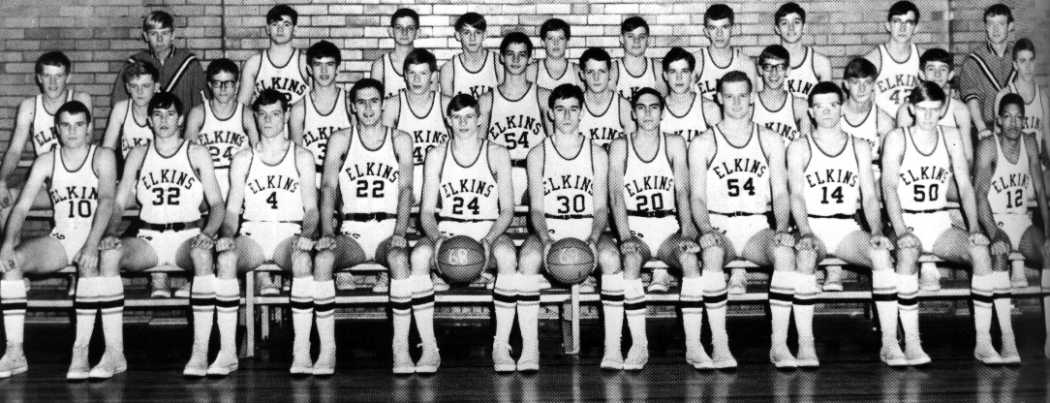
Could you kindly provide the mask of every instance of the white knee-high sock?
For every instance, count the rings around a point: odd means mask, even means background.
[[[324,350],[335,349],[334,323],[335,303],[335,286],[333,280],[321,281],[314,280],[313,296],[314,312],[317,329],[320,348]]]
[[[994,299],[994,274],[971,275],[971,296],[974,308],[974,323],[977,342],[978,344],[991,342],[990,330],[992,318],[992,307]]]
[[[641,279],[624,279],[624,295],[625,299],[624,308],[628,326],[632,339],[632,344],[639,346],[647,346],[646,315],[647,315],[646,296],[644,288]]]
[[[726,329],[727,295],[727,286],[725,273],[721,271],[705,271],[703,274],[704,300],[704,304],[707,311],[708,320],[711,330],[713,346],[717,349],[722,348],[728,348],[728,338]]]
[[[118,276],[110,277],[98,277],[100,293],[98,304],[101,312],[103,328],[107,351],[123,352],[123,324],[124,290],[122,278]]]
[[[692,278],[683,278],[681,282],[680,301],[685,342],[686,348],[689,349],[700,346],[700,337],[702,326],[703,300],[703,288],[702,277],[694,277]]]
[[[74,305],[76,313],[76,324],[74,346],[86,348],[89,344],[95,325],[97,314],[99,308],[98,301],[101,291],[99,277],[80,277],[77,282],[74,300]]]
[[[897,276],[892,270],[873,270],[872,275],[873,297],[878,315],[883,345],[897,343],[898,318],[897,295]]]
[[[433,282],[429,274],[423,274],[410,276],[411,286],[411,299],[413,315],[419,336],[424,346],[436,346],[436,338],[434,330],[434,322],[433,318],[434,308],[434,287]],[[406,341],[407,339],[407,329],[406,331]]]
[[[309,351],[311,329],[312,327],[314,280],[312,276],[295,277],[292,282],[290,300],[291,304],[293,327],[293,352]]]
[[[216,295],[215,290],[215,275],[198,276],[192,278],[191,289],[191,295],[190,302],[193,310],[194,348],[196,350],[207,352],[211,332],[214,320]]]
[[[390,303],[393,319],[393,343],[407,346],[412,316],[412,281],[410,277],[405,279],[391,279],[389,291]]]
[[[540,295],[540,284],[542,275],[538,274],[521,274],[517,289],[518,294],[517,299],[517,320],[523,343],[523,352],[528,347],[534,347],[538,346],[538,319]]]
[[[796,273],[789,271],[774,271],[771,277],[769,295],[769,302],[771,314],[771,327],[772,331],[771,338],[773,346],[777,346],[786,345],[787,337],[796,285]]]
[[[26,287],[24,281],[20,280],[4,280],[0,282],[0,305],[3,311],[3,321],[7,344],[19,346],[23,345],[24,329],[24,323],[26,307]]]
[[[897,288],[899,315],[902,329],[906,340],[920,340],[918,317],[918,312],[919,306],[917,297],[918,295],[918,274],[903,275],[899,274],[897,276],[898,281]]]
[[[799,340],[800,344],[813,341],[813,328],[814,304],[820,293],[815,274],[796,273],[795,276],[796,283],[795,294],[793,302],[793,311],[795,319],[795,327]]]
[[[623,276],[621,272],[616,274],[606,274],[601,277],[601,296],[603,311],[604,337],[606,347],[618,348],[621,344],[622,333],[622,329],[624,318],[624,310],[623,306],[624,298],[624,293]]]
[[[517,289],[521,276],[517,273],[499,273],[494,284],[493,297],[496,325],[495,342],[508,343],[511,331],[513,327],[517,301]]]
[[[236,354],[236,340],[237,320],[240,295],[238,281],[236,278],[229,279],[217,278],[214,282],[215,287],[216,309],[216,321],[220,338],[220,352],[232,354]]]
[[[1013,330],[1011,317],[1012,305],[1011,297],[1012,295],[1012,286],[1010,280],[1010,273],[1007,271],[993,272],[994,282],[994,308],[1001,332],[1003,337],[1013,337]]]

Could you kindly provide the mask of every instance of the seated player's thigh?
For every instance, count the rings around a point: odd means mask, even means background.
[[[352,238],[346,234],[340,234],[335,237],[335,245],[332,250],[334,262],[332,268],[333,271],[340,271],[353,265],[361,263],[364,259],[364,253],[360,245]],[[291,260],[291,249],[289,248],[287,256],[290,265]]]
[[[238,273],[248,272],[256,269],[267,260],[262,249],[258,243],[249,236],[241,235],[235,238],[235,250],[237,255],[236,264],[236,269]]]
[[[656,258],[666,264],[671,268],[676,270],[680,274],[683,267],[680,258],[682,252],[678,245],[685,239],[681,236],[680,232],[676,232],[662,242],[661,242],[656,254]]]
[[[8,271],[4,277],[10,280],[21,278],[23,274],[42,274],[51,273],[62,269],[72,264],[72,260],[77,251],[67,251],[59,240],[49,236],[30,239],[24,242],[15,250],[15,266],[17,270]]]
[[[773,263],[774,238],[775,232],[771,229],[767,228],[763,228],[750,237],[744,245],[740,255],[744,259],[760,266],[771,266]]]
[[[121,255],[119,266],[121,270],[133,272],[139,272],[154,267],[158,265],[158,258],[156,252],[149,242],[140,238],[134,237],[122,238],[120,247]]]
[[[849,233],[842,237],[833,253],[835,256],[852,265],[857,265],[871,268],[873,264],[871,258],[871,235],[861,230],[857,230]]]
[[[264,257],[268,253],[272,253],[272,262],[285,271],[291,271],[293,267],[293,261],[292,257],[295,246],[295,236],[285,238],[276,243],[272,251],[263,250]]]
[[[1018,250],[1024,257],[1029,266],[1039,267],[1045,263],[1050,256],[1043,256],[1043,245],[1045,241],[1045,236],[1037,226],[1031,225],[1025,232],[1021,239]]]
[[[970,245],[969,234],[962,230],[955,227],[950,227],[941,234],[933,244],[932,252],[936,256],[953,263],[959,263],[972,264],[972,259],[970,255]]]
[[[519,270],[526,271],[538,271],[545,266],[547,256],[544,253],[544,245],[536,235],[529,235],[519,249]]]
[[[490,268],[499,268],[499,263],[505,259],[508,266],[516,267],[516,248],[512,240],[506,234],[498,236],[495,241],[493,241],[490,247],[490,256],[488,266]]]

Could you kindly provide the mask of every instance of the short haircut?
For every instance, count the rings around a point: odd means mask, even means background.
[[[896,16],[903,16],[910,12],[914,14],[916,23],[919,22],[920,16],[920,11],[916,5],[910,1],[906,0],[896,1],[889,9],[887,16],[887,21],[891,21]]]
[[[641,97],[645,95],[652,95],[656,97],[661,108],[665,106],[664,97],[656,89],[649,87],[642,87],[631,96],[630,100],[630,104],[632,108],[636,107]]]
[[[148,106],[147,112],[150,116],[155,110],[162,109],[174,108],[177,114],[181,116],[184,114],[184,106],[181,100],[175,95],[169,92],[157,92],[150,100]]]
[[[517,43],[525,45],[527,54],[531,57],[533,53],[533,45],[527,35],[519,31],[515,31],[506,34],[503,38],[500,44],[499,49],[501,55],[506,52],[510,45]]]
[[[983,21],[987,22],[987,18],[998,16],[1006,16],[1008,23],[1014,23],[1014,18],[1011,9],[1006,5],[1002,3],[997,3],[986,8],[983,15]]]
[[[71,71],[71,61],[65,54],[59,51],[50,51],[41,55],[36,61],[34,69],[36,74],[42,74],[44,66],[53,66],[62,67],[67,74]]]
[[[774,16],[774,25],[778,25],[780,20],[785,17],[791,14],[795,14],[799,15],[803,23],[805,23],[807,18],[805,10],[798,4],[794,2],[789,2],[782,5],[775,11]]]
[[[87,106],[76,100],[72,100],[61,105],[54,115],[54,120],[56,127],[58,124],[62,114],[72,115],[81,114],[85,115],[87,123],[91,123],[91,113]]]
[[[814,102],[815,96],[825,94],[836,94],[840,103],[842,103],[844,99],[844,95],[839,85],[829,81],[822,81],[815,85],[808,96],[808,104],[810,107],[814,106]]]
[[[908,98],[908,102],[913,105],[926,101],[943,102],[947,101],[947,96],[943,89],[938,85],[930,81],[921,81],[917,86],[913,88]]]
[[[612,59],[608,52],[599,47],[592,47],[585,50],[580,57],[579,62],[579,66],[581,70],[585,68],[588,61],[593,60],[605,63],[610,70],[612,67]]]
[[[232,74],[235,78],[239,78],[239,69],[236,63],[227,58],[221,58],[213,61],[209,64],[206,70],[206,78],[209,80],[218,74],[224,72]]]
[[[150,76],[154,82],[159,82],[159,72],[155,66],[148,62],[147,62],[137,60],[124,67],[121,74],[125,83],[129,82],[133,79],[142,76]]]
[[[662,63],[663,71],[669,71],[671,63],[681,60],[686,61],[689,71],[695,71],[695,58],[691,53],[680,47],[677,46],[670,49],[664,57]]]
[[[466,108],[473,108],[477,113],[479,110],[478,102],[472,95],[461,93],[452,97],[446,109],[446,115],[450,115],[453,113]]]
[[[631,32],[639,28],[644,28],[647,35],[650,33],[650,28],[646,20],[641,17],[637,16],[631,16],[624,20],[620,25],[620,30],[621,34]]]
[[[950,70],[954,68],[952,55],[947,51],[941,48],[930,48],[923,52],[920,58],[920,69],[924,69],[929,62],[937,62],[946,64]]]
[[[550,18],[541,24],[539,34],[541,40],[545,40],[548,32],[561,31],[565,34],[566,40],[571,39],[571,30],[569,24],[563,20],[558,18]]]
[[[417,12],[412,9],[408,8],[398,8],[392,15],[390,21],[390,26],[393,27],[396,21],[401,18],[407,17],[413,19],[414,23],[418,26],[420,22],[420,18]]]
[[[1034,56],[1035,52],[1034,42],[1027,38],[1021,38],[1016,41],[1013,48],[1012,53],[1012,59],[1016,60],[1020,51],[1030,51]]]
[[[548,107],[553,109],[556,101],[564,99],[573,98],[577,100],[580,106],[583,106],[584,98],[583,90],[577,85],[569,83],[565,83],[554,88],[551,92],[548,99]]]
[[[998,112],[999,110],[1001,115],[1003,110],[1004,112],[1006,106],[1013,104],[1013,105],[1017,105],[1021,113],[1021,116],[1025,116],[1025,102],[1022,96],[1016,93],[1008,93],[1000,99],[998,106]]]
[[[487,23],[485,19],[481,14],[474,12],[467,12],[456,19],[454,26],[454,30],[457,32],[468,26],[483,32],[487,30]]]
[[[270,9],[267,13],[266,18],[266,23],[269,24],[279,21],[285,16],[289,17],[293,25],[297,25],[298,17],[298,13],[291,7],[285,4],[278,4]]]
[[[308,48],[306,54],[306,59],[308,65],[321,58],[332,58],[335,60],[337,67],[341,62],[341,52],[339,48],[329,41],[323,40],[315,43]]]
[[[407,71],[411,65],[424,64],[428,65],[431,72],[437,71],[437,66],[436,57],[428,50],[421,48],[415,48],[406,55],[402,67],[402,72]]]
[[[725,84],[729,83],[738,82],[743,82],[747,84],[748,91],[749,93],[753,91],[753,84],[748,76],[744,72],[737,70],[735,70],[725,74],[722,78],[717,81],[717,92],[720,93],[723,91]]]
[[[731,25],[735,24],[735,14],[732,8],[727,5],[720,3],[716,3],[707,8],[705,12],[703,21],[705,26],[710,21],[728,19]]]
[[[843,79],[846,80],[857,78],[870,78],[875,79],[878,75],[878,69],[872,62],[862,57],[855,57],[847,63],[844,69]]]
[[[764,65],[769,59],[779,60],[783,61],[785,66],[789,67],[791,66],[790,53],[781,45],[776,44],[765,47],[760,54],[757,60],[759,65]]]
[[[262,106],[271,105],[276,103],[280,104],[282,111],[288,112],[289,107],[288,100],[282,92],[272,88],[268,88],[261,91],[251,105],[252,112],[258,112]]]
[[[355,102],[360,92],[366,89],[371,88],[375,89],[382,99],[384,92],[384,86],[382,82],[372,78],[365,78],[358,81],[354,84],[349,92],[349,98],[351,102]]]
[[[153,29],[162,29],[166,28],[170,29],[174,29],[174,19],[169,13],[159,10],[154,10],[149,13],[143,18],[142,29],[144,32]]]

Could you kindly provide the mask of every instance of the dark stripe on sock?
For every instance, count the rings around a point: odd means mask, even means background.
[[[971,293],[971,298],[976,302],[993,303],[994,300],[993,295],[984,295],[973,293]]]
[[[225,308],[238,307],[239,305],[239,298],[237,299],[232,299],[228,300],[224,299],[215,299],[215,305],[219,307]]]
[[[433,293],[427,295],[422,297],[412,299],[411,302],[412,305],[421,305],[433,303],[435,301],[435,297]]]
[[[768,292],[768,297],[770,301],[775,300],[782,301],[790,303],[794,298],[792,294],[781,293],[772,291]]]
[[[414,301],[402,302],[391,301],[390,304],[391,309],[396,311],[400,310],[401,311],[405,311],[410,310],[412,306]]]
[[[102,309],[124,307],[124,298],[114,300],[100,301],[98,303],[98,307]]]
[[[517,297],[517,301],[522,302],[537,302],[541,299],[539,294],[519,294]]]
[[[624,300],[624,295],[622,294],[606,294],[602,293],[604,294],[600,294],[600,299],[604,302],[623,302]]]
[[[642,310],[646,308],[646,302],[642,301],[642,302],[629,303],[625,303],[624,305],[624,309],[627,310]]]
[[[872,297],[874,301],[894,301],[898,299],[897,295],[896,293],[888,294],[873,293]]]
[[[709,304],[717,304],[725,301],[729,298],[727,293],[721,293],[714,295],[705,295],[704,300]]]
[[[918,303],[918,299],[916,298],[906,298],[898,297],[898,304],[904,306],[910,306],[917,305]]]
[[[678,307],[682,309],[686,309],[693,308],[699,309],[703,307],[703,300],[681,300],[681,298],[678,302]]]
[[[99,305],[97,301],[74,301],[73,307],[77,310],[91,310],[98,309]]]
[[[801,305],[806,306],[815,304],[816,300],[816,298],[803,298],[801,299],[796,297],[791,301],[795,305]]]
[[[334,310],[336,304],[332,303],[316,303],[315,301],[314,305],[314,309],[315,313],[321,313],[328,312]]]
[[[24,310],[28,307],[26,302],[18,302],[16,303],[8,303],[0,304],[0,310]]]
[[[506,295],[494,292],[493,295],[493,300],[497,302],[508,303],[508,304],[512,303],[516,303],[517,299],[517,296]]]
[[[299,302],[301,301],[291,301],[290,304],[291,308],[294,309],[304,310],[308,310],[313,308],[313,302],[311,301]]]
[[[1004,293],[994,293],[993,296],[994,299],[1007,299],[1012,298],[1012,294],[1011,292],[1008,292]]]
[[[216,305],[216,298],[191,298],[189,303],[193,306],[212,306]]]

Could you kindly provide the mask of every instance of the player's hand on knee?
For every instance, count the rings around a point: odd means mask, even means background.
[[[331,250],[335,247],[336,243],[334,237],[330,235],[324,235],[316,241],[313,248],[317,251],[324,251]]]
[[[300,235],[296,237],[295,243],[295,247],[297,251],[304,252],[308,252],[314,250],[315,243],[310,237]]]
[[[701,249],[697,243],[691,239],[682,239],[678,241],[678,247],[681,253],[699,253]]]
[[[799,239],[796,243],[795,248],[798,251],[816,251],[816,243],[815,239],[812,234],[806,234]]]
[[[893,250],[893,245],[887,237],[881,234],[872,234],[869,240],[870,245],[872,249],[879,250]]]
[[[701,234],[699,238],[699,246],[705,250],[709,248],[715,247],[718,243],[718,236],[712,231]]]
[[[5,182],[0,182],[0,199],[0,208],[7,208],[12,206],[13,202],[13,198],[10,190],[7,186]]]
[[[793,248],[795,244],[795,237],[791,233],[784,231],[779,231],[774,236],[774,245],[782,247]]]
[[[620,251],[621,255],[626,256],[632,255],[640,253],[637,241],[634,237],[629,239],[621,242],[620,247]]]
[[[235,243],[233,238],[229,237],[221,237],[215,244],[215,249],[217,253],[220,253],[233,250],[235,247]]]
[[[11,248],[5,245],[0,251],[0,270],[5,273],[12,270],[16,269],[16,263],[15,256],[13,248]]]
[[[98,250],[103,251],[117,249],[121,247],[121,239],[115,236],[105,236],[100,242],[98,246]]]
[[[408,243],[404,235],[399,234],[395,234],[391,236],[389,244],[391,248],[406,248]]]
[[[897,243],[898,247],[902,249],[916,249],[920,248],[921,242],[910,230],[898,236]]]
[[[211,235],[201,232],[194,237],[191,242],[191,247],[196,248],[194,249],[210,250],[214,247],[215,241],[215,235]]]
[[[996,239],[990,246],[990,252],[992,256],[1007,255],[1010,251],[1010,246],[1008,242],[1002,239]]]
[[[973,232],[969,234],[969,239],[971,246],[989,246],[990,242],[986,235],[980,232]]]
[[[81,271],[93,272],[97,270],[99,245],[91,245],[85,244],[76,254],[73,259],[73,260]]]

